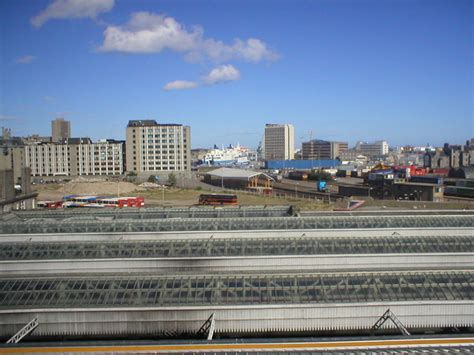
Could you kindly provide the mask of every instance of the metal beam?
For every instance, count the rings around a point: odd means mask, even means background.
[[[198,331],[197,334],[202,335],[206,335],[207,333],[207,340],[212,340],[215,328],[215,313],[212,313],[211,315],[204,323]]]
[[[172,218],[122,219],[103,220],[87,219],[88,220],[78,219],[72,221],[38,220],[28,220],[21,223],[10,221],[0,223],[0,234],[59,233],[69,233],[152,232],[179,231],[240,230],[277,230],[317,229],[392,228],[426,228],[449,227],[458,228],[462,227],[469,228],[474,227],[474,216],[468,215],[430,215],[360,216],[338,215],[336,216],[301,217],[243,217],[207,218]]]
[[[21,329],[12,337],[5,343],[16,343],[20,342],[23,338],[32,332],[39,326],[38,317],[35,317]]]
[[[407,335],[407,336],[411,335],[409,331],[407,329],[403,324],[390,309],[387,309],[387,310],[377,321],[373,326],[371,329],[373,333],[376,329],[379,329],[389,318],[395,326],[400,330],[403,335]]]

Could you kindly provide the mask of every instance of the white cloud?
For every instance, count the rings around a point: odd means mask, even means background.
[[[168,83],[164,86],[164,90],[168,91],[173,90],[179,90],[192,89],[198,87],[198,83],[191,81],[187,81],[177,80]]]
[[[222,65],[210,71],[208,75],[203,78],[204,82],[210,85],[232,81],[239,80],[240,78],[240,73],[234,66],[230,65]]]
[[[34,56],[30,55],[27,55],[17,58],[16,63],[21,64],[30,64],[35,58]]]
[[[32,26],[40,27],[49,20],[54,19],[81,18],[96,18],[101,13],[110,11],[114,5],[114,0],[54,0],[50,5],[36,16],[31,19]]]
[[[242,59],[247,61],[256,62],[264,60],[274,60],[278,58],[278,54],[269,49],[263,41],[253,38],[245,40],[235,39],[231,45],[211,38],[206,39],[202,28],[198,26],[188,29],[171,17],[145,12],[132,13],[130,20],[125,26],[108,26],[104,32],[104,40],[100,50],[106,52],[145,53],[159,53],[166,49],[178,52],[184,53],[188,60],[199,60],[205,58],[220,62],[232,59]]]

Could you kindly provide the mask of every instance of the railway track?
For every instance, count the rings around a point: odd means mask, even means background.
[[[318,192],[313,188],[303,185],[297,185],[289,183],[282,182],[278,183],[274,183],[273,188],[276,194],[281,194],[286,196],[290,196],[302,198],[311,198],[323,200],[327,201],[332,200],[341,199],[345,196],[340,195],[336,193],[326,192]]]

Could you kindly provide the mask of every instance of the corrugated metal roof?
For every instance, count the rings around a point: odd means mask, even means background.
[[[207,175],[218,177],[226,178],[241,179],[249,179],[256,176],[263,175],[268,178],[268,179],[273,180],[271,177],[263,173],[247,170],[228,168],[224,167],[208,172]]]

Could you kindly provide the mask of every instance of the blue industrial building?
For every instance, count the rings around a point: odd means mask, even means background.
[[[320,168],[336,168],[341,164],[339,160],[266,160],[265,163],[265,169],[295,169],[308,170]]]

